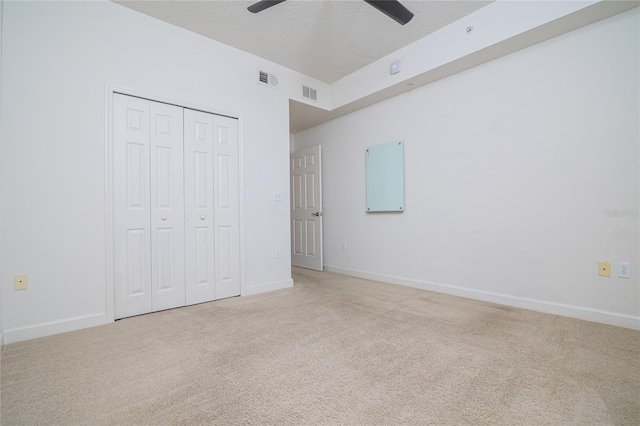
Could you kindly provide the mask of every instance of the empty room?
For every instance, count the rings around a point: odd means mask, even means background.
[[[187,1],[0,1],[0,425],[197,424],[417,424],[640,425],[640,1],[387,0]]]

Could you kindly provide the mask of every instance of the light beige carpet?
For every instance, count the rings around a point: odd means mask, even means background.
[[[1,355],[1,425],[196,424],[423,424],[640,425],[640,332],[342,276],[299,269],[294,270],[295,288],[250,297],[235,298],[127,319],[109,325],[8,345]]]

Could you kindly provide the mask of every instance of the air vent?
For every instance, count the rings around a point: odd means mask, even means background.
[[[267,85],[271,87],[276,88],[278,84],[278,80],[276,76],[263,71],[259,71],[259,80],[258,78],[259,83]]]
[[[303,86],[303,97],[308,99],[316,101],[317,99],[317,93],[316,89],[311,88],[306,86]]]

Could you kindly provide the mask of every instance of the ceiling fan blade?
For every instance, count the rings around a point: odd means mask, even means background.
[[[413,13],[400,3],[396,0],[365,0],[365,1],[402,25],[404,25],[410,21],[414,17]]]
[[[262,0],[251,5],[247,8],[250,12],[255,13],[257,13],[285,1],[286,0]]]

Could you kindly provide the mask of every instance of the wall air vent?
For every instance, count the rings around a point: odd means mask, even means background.
[[[317,90],[306,86],[303,86],[303,97],[310,100],[317,101]]]
[[[259,83],[267,85],[273,88],[277,88],[278,82],[278,80],[276,76],[263,71],[259,71],[258,81]]]

